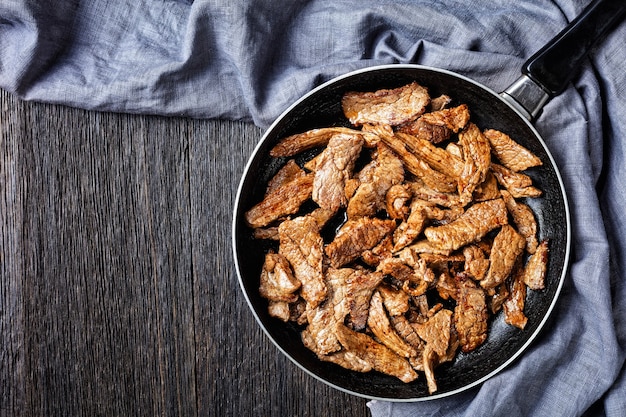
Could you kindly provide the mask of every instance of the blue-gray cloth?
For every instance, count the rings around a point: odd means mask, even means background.
[[[329,1],[221,0],[187,2],[170,0],[66,0],[47,5],[39,0],[3,0],[0,4],[0,87],[26,100],[59,103],[95,110],[247,120],[265,128],[292,102],[313,87],[330,78],[358,68],[387,63],[418,63],[457,71],[500,92],[518,77],[522,63],[579,13],[590,0],[501,0]],[[372,416],[557,416],[602,415],[618,417],[626,416],[626,378],[624,368],[626,345],[626,190],[626,24],[622,23],[596,49],[572,85],[547,105],[535,125],[550,148],[561,171],[571,206],[573,241],[570,269],[550,326],[517,362],[479,387],[453,397],[418,403],[368,402]]]

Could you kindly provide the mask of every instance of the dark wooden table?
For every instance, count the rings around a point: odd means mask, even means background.
[[[365,399],[338,392],[304,373],[289,361],[269,341],[254,320],[239,289],[231,252],[230,233],[232,204],[243,166],[262,133],[258,127],[240,122],[210,121],[93,112],[52,105],[25,103],[0,90],[0,415],[7,416],[353,416],[369,416]]]

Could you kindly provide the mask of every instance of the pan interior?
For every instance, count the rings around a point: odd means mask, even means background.
[[[448,72],[417,66],[387,66],[353,73],[330,82],[312,92],[296,103],[274,123],[266,133],[249,162],[241,182],[234,214],[233,235],[235,257],[241,286],[257,320],[274,343],[293,361],[310,374],[339,389],[359,396],[397,401],[417,401],[447,396],[479,384],[505,367],[518,357],[537,335],[546,321],[561,288],[569,251],[569,228],[566,201],[558,171],[542,140],[532,126],[491,91],[467,79]],[[529,319],[526,328],[521,330],[505,324],[501,313],[493,317],[490,323],[488,339],[478,349],[468,354],[459,353],[454,361],[440,366],[435,371],[439,391],[434,395],[429,395],[423,375],[412,383],[406,384],[392,377],[373,372],[361,373],[346,370],[336,365],[318,360],[314,354],[304,347],[300,339],[301,328],[270,317],[267,312],[267,303],[258,293],[259,277],[265,253],[273,244],[252,239],[251,231],[243,221],[243,213],[262,199],[266,184],[285,161],[268,156],[269,150],[283,137],[314,128],[333,126],[350,126],[342,111],[340,103],[342,95],[348,91],[373,91],[378,89],[398,87],[414,81],[427,87],[432,97],[445,93],[454,99],[452,105],[463,103],[469,104],[472,121],[482,129],[493,128],[507,133],[542,159],[544,165],[525,171],[544,192],[542,197],[526,201],[534,211],[537,218],[539,239],[550,239],[550,255],[545,290],[528,292],[525,311]]]

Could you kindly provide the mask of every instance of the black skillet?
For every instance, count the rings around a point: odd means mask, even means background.
[[[566,195],[558,169],[544,142],[531,123],[546,102],[565,88],[595,40],[601,37],[611,25],[620,19],[626,9],[624,0],[600,0],[592,4],[544,48],[527,61],[522,70],[523,76],[500,95],[470,79],[448,71],[415,65],[398,65],[378,66],[346,74],[321,85],[296,102],[278,118],[266,132],[250,158],[241,181],[235,203],[233,225],[233,250],[241,288],[256,319],[273,343],[291,360],[311,375],[340,390],[363,397],[399,401],[417,401],[443,397],[466,390],[483,382],[503,369],[519,357],[540,332],[556,302],[565,278],[570,248],[570,222]],[[264,254],[273,244],[253,239],[243,219],[244,212],[262,199],[266,184],[285,160],[271,158],[267,153],[283,137],[314,128],[333,126],[349,126],[340,106],[341,96],[348,91],[374,91],[378,89],[399,87],[415,80],[428,88],[432,96],[445,93],[453,97],[456,103],[467,103],[472,113],[472,119],[480,128],[494,128],[507,133],[540,157],[545,164],[526,171],[544,193],[542,197],[526,201],[536,213],[540,239],[550,239],[550,254],[545,291],[529,291],[526,303],[527,325],[523,331],[505,324],[500,314],[490,321],[488,340],[476,350],[468,354],[459,353],[455,360],[436,369],[438,392],[433,395],[428,394],[424,376],[409,384],[376,372],[360,373],[346,370],[336,365],[318,360],[314,354],[303,346],[300,337],[301,328],[270,317],[267,312],[267,302],[258,294],[259,278]],[[299,157],[302,161],[313,156],[314,150]]]

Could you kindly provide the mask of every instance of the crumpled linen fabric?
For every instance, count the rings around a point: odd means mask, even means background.
[[[379,64],[416,63],[454,70],[500,92],[517,78],[523,62],[583,10],[589,0],[530,0],[515,2],[504,0],[444,1],[311,1],[235,0],[223,1],[67,0],[50,3],[36,0],[6,0],[0,3],[0,87],[26,100],[55,103],[95,110],[251,121],[264,128],[301,95],[328,79],[352,70]],[[571,209],[572,243],[570,266],[561,296],[545,329],[519,360],[480,386],[451,397],[417,403],[367,402],[373,417],[434,416],[626,416],[626,378],[624,366],[626,347],[626,245],[622,236],[626,235],[626,187],[621,183],[626,176],[626,49],[626,23],[621,24],[595,49],[577,77],[564,93],[550,101],[535,124],[551,151],[561,172]]]

